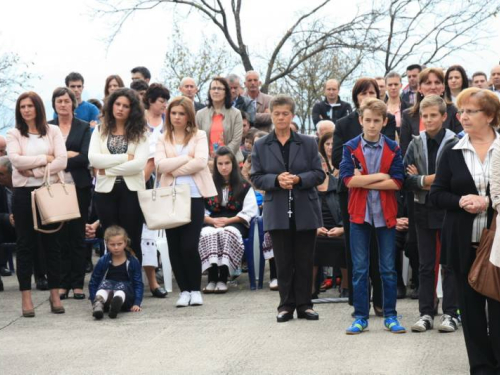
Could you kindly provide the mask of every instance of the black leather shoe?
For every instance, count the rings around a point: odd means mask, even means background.
[[[69,292],[68,290],[64,293],[60,293],[59,295],[61,300],[65,300],[69,298]]]
[[[44,277],[40,277],[36,282],[36,289],[42,291],[44,291],[49,290],[48,283],[47,279]]]
[[[319,314],[313,310],[311,308],[311,310],[300,312],[297,313],[298,319],[315,320],[319,320]]]
[[[91,273],[93,270],[93,265],[92,261],[87,261],[86,264],[85,269],[85,273]]]
[[[7,277],[12,275],[11,271],[8,268],[4,267],[0,267],[0,276],[2,276]]]
[[[283,311],[279,313],[278,314],[276,318],[278,323],[286,322],[293,319],[293,312]]]
[[[409,296],[411,298],[409,299],[415,300],[419,298],[419,288],[417,287],[413,289],[412,289]]]
[[[0,278],[0,292],[4,291],[4,286],[2,281]]]
[[[73,296],[73,298],[77,300],[84,300],[86,297],[85,293],[75,293],[74,291]]]
[[[168,294],[168,293],[164,288],[160,287],[150,291],[152,292],[153,297],[160,298],[165,298]]]
[[[407,291],[406,290],[406,286],[402,285],[397,287],[397,299],[404,299],[406,296]]]

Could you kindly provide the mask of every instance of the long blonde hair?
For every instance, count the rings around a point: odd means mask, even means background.
[[[168,139],[173,145],[174,141],[173,136],[174,128],[170,120],[171,108],[178,106],[184,107],[183,108],[186,113],[188,121],[185,131],[184,146],[186,146],[191,139],[196,133],[198,128],[197,127],[195,117],[194,103],[189,98],[180,96],[172,99],[167,108],[164,128],[165,130],[165,139]]]

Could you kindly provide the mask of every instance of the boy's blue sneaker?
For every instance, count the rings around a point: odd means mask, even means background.
[[[356,319],[352,324],[346,331],[347,336],[348,335],[356,335],[368,330],[368,321],[365,319]]]
[[[384,325],[386,329],[393,333],[406,333],[406,329],[402,326],[400,324],[396,316],[393,317],[389,317],[384,320]]]

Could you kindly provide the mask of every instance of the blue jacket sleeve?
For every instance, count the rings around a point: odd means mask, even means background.
[[[400,189],[402,188],[404,181],[404,167],[401,150],[399,145],[395,151],[395,155],[392,162],[389,172],[390,177],[393,179],[398,183]]]
[[[143,298],[144,286],[142,278],[141,266],[139,262],[136,258],[131,258],[131,270],[130,274],[135,294],[134,305],[141,306]]]
[[[340,163],[339,173],[340,173],[339,177],[344,183],[347,187],[347,185],[349,181],[354,175],[354,163],[352,160],[351,156],[351,152],[348,146],[344,145],[343,150],[343,154],[342,159]]]

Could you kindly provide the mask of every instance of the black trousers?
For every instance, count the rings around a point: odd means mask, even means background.
[[[198,250],[200,235],[204,220],[205,210],[203,198],[191,198],[191,223],[179,227],[166,230],[166,234],[169,250],[170,261],[175,278],[181,292],[186,291],[200,291],[201,279],[201,259]]]
[[[406,192],[406,202],[408,214],[409,225],[407,242],[406,247],[406,256],[408,257],[410,266],[412,270],[412,274],[411,283],[415,288],[419,288],[419,254],[418,256],[419,247],[417,237],[415,218],[414,198],[414,194],[411,192]]]
[[[11,243],[15,243],[16,239],[16,235],[15,228],[10,225],[10,223],[5,223],[1,222],[0,225],[0,267],[6,267],[8,259],[7,258],[7,252],[3,248],[2,244]]]
[[[125,182],[123,181],[115,184],[111,192],[107,193],[102,193],[94,192],[95,205],[103,232],[109,227],[113,225],[117,225],[125,229],[131,241],[131,246],[138,260],[142,265],[142,257],[141,242],[143,223],[144,221],[142,212],[139,204],[137,192],[129,190]]]
[[[90,187],[85,188],[76,188],[76,189],[81,218],[67,222],[62,228],[60,237],[61,245],[61,270],[62,274],[61,289],[82,289],[84,285],[86,255],[85,232],[85,227],[87,220],[91,196]]]
[[[428,315],[434,318],[434,308],[436,296],[436,287],[438,275],[438,266],[439,262],[438,251],[438,240],[440,237],[440,229],[433,229],[423,228],[417,224],[416,226],[419,249],[419,309],[421,315]],[[443,313],[456,317],[457,315],[457,295],[455,279],[452,268],[446,265],[442,265],[442,278],[443,300],[442,307]]]
[[[458,300],[461,313],[462,325],[469,361],[471,374],[479,374],[496,375],[500,374],[500,302],[486,297],[476,292],[468,283],[468,273],[462,273],[458,270],[454,270],[458,294]],[[486,315],[486,301],[488,313]]]
[[[349,298],[348,304],[353,306],[353,297],[352,272],[353,266],[350,245],[350,216],[348,212],[348,192],[342,192],[338,194],[344,228],[344,237],[348,280]],[[382,296],[382,283],[379,270],[378,243],[376,239],[375,231],[372,231],[372,237],[370,243],[370,266],[369,273],[371,284],[373,289],[372,302],[378,307],[383,307]]]
[[[43,261],[47,267],[47,276],[49,289],[54,289],[59,288],[61,277],[60,232],[51,234],[39,233],[34,230],[34,226],[32,214],[31,192],[37,188],[25,187],[27,188],[14,188],[12,204],[17,238],[16,244],[17,250],[17,275],[21,291],[31,290],[31,280],[33,269],[34,258],[39,250],[39,246],[38,239],[40,238],[43,250]],[[52,225],[50,226],[44,226],[43,229],[52,229],[58,225]]]
[[[312,308],[311,296],[312,290],[312,280],[316,234],[316,230],[297,231],[291,222],[291,229],[285,230],[274,230],[269,232],[272,240],[277,270],[277,275],[280,298],[280,303],[278,307],[278,312],[285,311],[293,312],[296,309],[299,313]]]

